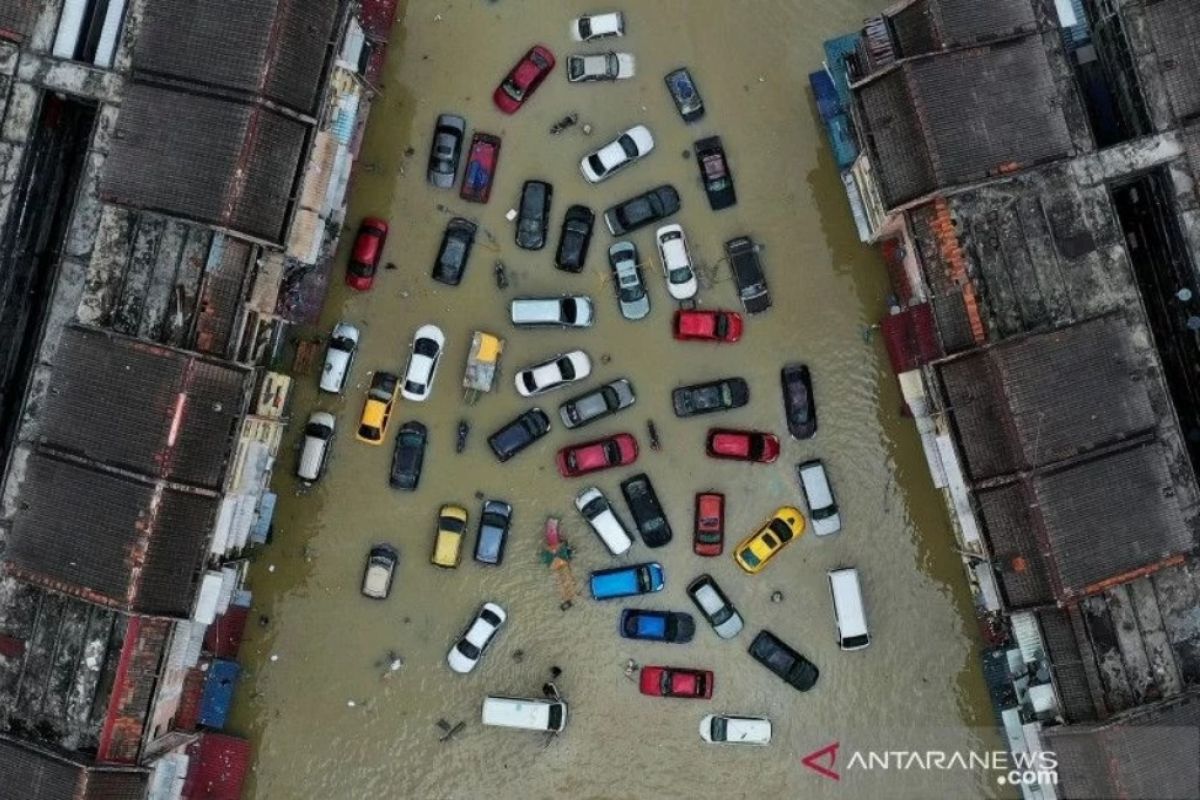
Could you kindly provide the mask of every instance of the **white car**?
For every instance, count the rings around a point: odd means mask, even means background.
[[[616,139],[583,158],[581,162],[581,171],[586,180],[593,184],[599,183],[625,167],[643,157],[654,149],[654,140],[648,128],[643,125],[636,125],[619,135]]]
[[[605,53],[587,54],[574,54],[567,57],[567,77],[569,82],[613,81],[634,78],[636,71],[636,59],[631,53],[609,51]]]
[[[613,510],[611,505],[602,492],[596,487],[590,487],[579,493],[575,499],[575,505],[594,530],[602,542],[612,555],[618,556],[628,551],[633,544],[633,540]]]
[[[322,391],[338,394],[342,392],[359,345],[360,333],[357,327],[340,321],[333,329],[329,338],[323,370],[319,384]]]
[[[525,397],[538,395],[588,377],[591,372],[591,360],[583,350],[575,350],[564,354],[560,354],[544,362],[525,368],[516,374],[515,383],[518,392]]]
[[[591,327],[594,320],[594,309],[592,300],[586,296],[567,296],[560,297],[527,297],[513,299],[510,304],[510,318],[513,325],[519,327],[548,327],[581,328]]]
[[[466,674],[473,670],[507,618],[505,610],[495,603],[486,602],[480,609],[475,618],[448,653],[447,662],[450,668],[457,673]]]
[[[771,742],[772,728],[770,720],[762,717],[749,717],[730,715],[710,714],[701,719],[699,729],[700,735],[703,740],[710,743],[731,744],[767,745]]]
[[[671,224],[659,228],[656,232],[656,239],[669,293],[675,300],[686,300],[696,296],[698,289],[698,284],[684,231],[679,224]]]
[[[609,12],[582,16],[572,21],[570,25],[570,35],[574,41],[581,42],[610,37],[619,37],[624,35],[624,20],[622,12]]]
[[[402,397],[419,403],[428,399],[445,344],[445,337],[441,329],[434,325],[422,325],[415,333],[401,391]]]

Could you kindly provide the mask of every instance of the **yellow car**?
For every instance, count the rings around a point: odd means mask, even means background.
[[[393,408],[399,381],[396,375],[378,370],[373,376],[371,385],[368,391],[356,437],[359,441],[378,446],[383,442]]]
[[[739,543],[734,552],[734,559],[741,568],[748,573],[753,574],[760,572],[766,566],[767,562],[789,542],[800,537],[805,530],[805,520],[800,510],[794,507],[781,507],[759,530]]]
[[[446,568],[456,568],[461,559],[463,541],[466,535],[468,512],[464,507],[448,504],[441,507],[439,512],[437,533],[431,562],[435,565]]]

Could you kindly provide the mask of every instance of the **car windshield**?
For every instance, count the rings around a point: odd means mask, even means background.
[[[583,515],[589,519],[593,519],[602,513],[608,508],[608,504],[603,497],[597,497],[585,504],[582,510]]]
[[[651,582],[650,571],[648,567],[642,567],[637,569],[637,582],[639,590],[644,593],[649,592],[651,588]]]
[[[815,520],[823,520],[828,518],[837,514],[837,506],[831,503],[830,505],[819,509],[810,509],[811,517]]]
[[[645,292],[639,281],[634,280],[626,284],[623,283],[620,288],[620,299],[628,304],[640,300],[644,297]]]
[[[498,627],[501,623],[501,618],[489,609],[485,608],[480,613],[480,618],[495,627]]]
[[[616,441],[611,439],[606,441],[602,445],[606,459],[610,463],[617,463],[620,459],[620,447]]]
[[[440,528],[446,532],[456,534],[462,533],[465,528],[464,522],[459,519],[451,517],[442,517],[440,521]]]
[[[668,279],[671,284],[683,284],[689,282],[692,277],[692,273],[690,269],[686,267],[671,269],[668,274]]]
[[[537,51],[530,53],[530,61],[540,70],[545,70],[550,66],[548,61]]]
[[[724,338],[728,333],[729,325],[728,318],[723,314],[717,314],[715,318],[714,331],[715,335],[719,338]]]
[[[425,338],[420,338],[415,342],[413,347],[414,353],[432,358],[437,355],[439,348],[437,343],[433,339]]]
[[[564,380],[573,380],[576,376],[576,371],[574,366],[569,358],[562,358],[557,361],[556,364]]]
[[[660,681],[660,690],[662,694],[670,694],[672,690],[672,673],[665,669],[661,674]]]
[[[741,557],[744,562],[751,567],[756,566],[760,563],[760,559],[754,554],[750,548],[746,548],[741,551]]]
[[[492,512],[484,515],[482,519],[482,523],[484,527],[491,527],[502,531],[506,524],[506,518],[500,514]]]
[[[355,349],[355,344],[353,340],[347,337],[338,336],[331,339],[329,347],[331,349],[346,352],[351,352]]]
[[[783,520],[777,519],[773,519],[769,524],[770,529],[776,534],[781,542],[786,542],[790,541],[793,535],[791,529]]]
[[[470,642],[465,637],[458,642],[457,648],[465,657],[471,660],[475,660],[479,658],[481,654],[480,649]]]
[[[584,39],[589,38],[592,34],[592,29],[591,18],[587,17],[581,17],[578,24],[580,37]]]
[[[332,430],[329,426],[319,423],[310,423],[305,426],[305,435],[321,439],[327,439],[332,434]]]
[[[502,89],[509,97],[518,102],[523,101],[525,94],[524,90],[517,85],[511,78],[507,78],[502,85]]]
[[[608,53],[604,58],[606,73],[610,76],[616,77],[619,73],[619,60],[615,53]]]
[[[593,172],[599,175],[604,175],[607,169],[598,153],[594,153],[588,156],[588,163]]]
[[[726,735],[727,722],[725,718],[719,716],[715,716],[712,721],[710,731],[710,737],[715,741],[725,741]]]
[[[405,388],[407,392],[417,394],[423,394],[426,388],[424,384],[410,380],[405,382]]]
[[[578,302],[573,298],[565,298],[560,302],[561,314],[565,322],[573,323],[578,319]]]
[[[619,408],[620,404],[620,400],[615,389],[610,386],[605,386],[598,392],[603,399],[606,408],[610,410],[615,410]]]
[[[627,134],[622,134],[617,141],[627,157],[631,159],[638,157],[639,153],[637,146],[633,139]]]
[[[532,371],[525,371],[521,376],[523,384],[528,391],[533,392],[537,390],[538,385]]]
[[[720,390],[721,403],[728,408],[733,406],[733,398],[732,387],[727,383],[721,385]]]

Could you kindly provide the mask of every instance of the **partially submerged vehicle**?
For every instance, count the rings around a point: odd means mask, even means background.
[[[368,555],[362,583],[361,592],[366,597],[379,600],[386,599],[390,593],[399,556],[395,548],[387,544],[380,544],[371,548]]]
[[[499,367],[505,344],[505,340],[493,334],[482,331],[474,331],[462,382],[464,390],[464,399],[470,404],[474,403],[480,395],[492,390]],[[463,440],[465,445],[465,434]]]

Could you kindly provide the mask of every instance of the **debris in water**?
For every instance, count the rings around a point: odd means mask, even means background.
[[[656,425],[652,420],[647,420],[647,430],[652,450],[661,450],[661,443]]]
[[[505,215],[506,220],[510,222],[514,221],[517,218],[518,214],[517,210],[510,208]]]
[[[624,669],[625,677],[632,681],[636,672],[640,669],[640,666],[634,659],[630,658],[627,662]]]
[[[258,616],[258,621],[259,625],[264,628],[268,626],[270,622],[270,620],[268,616],[264,614]]]
[[[684,149],[681,154],[683,159],[686,160],[691,158],[691,151],[687,149]]]
[[[465,448],[470,429],[469,423],[465,420],[460,420],[458,424],[455,449],[455,453],[462,453]]]
[[[270,564],[269,566],[268,564],[268,572],[273,573],[275,570],[275,566],[274,564]]]
[[[523,661],[525,655],[523,650],[517,648],[512,654],[512,658],[514,662],[519,663]]]
[[[410,146],[405,149],[404,154],[407,157],[412,157],[415,153],[415,147]]]
[[[603,364],[609,364],[612,360],[612,356],[607,353],[603,353],[600,357],[600,362]]]
[[[573,126],[578,122],[578,114],[573,112],[559,120],[550,127],[550,135],[556,135]],[[584,133],[590,132],[590,126],[584,125]]]
[[[439,738],[439,742],[445,742],[460,732],[465,729],[466,722],[461,721],[456,723],[452,726],[448,721],[443,718],[437,721],[437,727],[444,733]]]
[[[550,670],[551,678],[556,679],[561,676],[562,672],[561,668],[557,666],[551,666]]]
[[[776,590],[770,595],[770,599],[772,603],[780,603],[784,600],[784,595],[782,591]]]
[[[393,262],[388,261],[385,265],[385,270],[394,270],[398,269],[397,265]]]
[[[278,654],[272,654],[270,657],[270,661],[273,662],[277,662],[279,658]]]
[[[347,706],[351,708],[355,708],[357,704],[354,700],[348,700],[347,702]]]
[[[505,264],[502,260],[496,260],[494,266],[494,275],[497,288],[501,290],[508,288],[509,284],[509,280],[507,274],[507,268]]]
[[[584,135],[591,135],[593,129],[590,124],[584,124],[582,127],[582,131]]]

